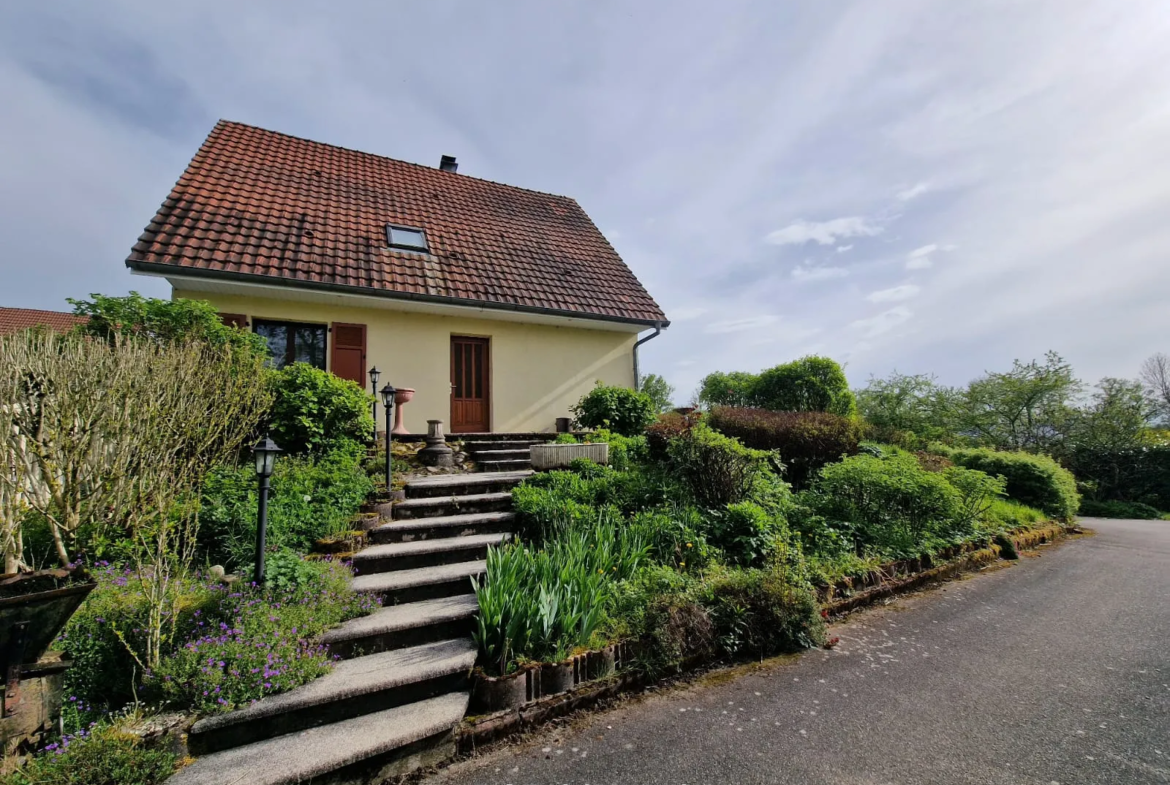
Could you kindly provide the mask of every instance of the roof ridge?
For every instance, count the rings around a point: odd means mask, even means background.
[[[255,130],[298,141],[330,148],[367,157],[390,161],[421,169],[429,172],[456,177],[461,177],[517,191],[564,200],[572,203],[580,209],[580,206],[574,198],[566,195],[552,193],[501,182],[457,172],[449,172],[427,165],[360,150],[332,143],[320,141],[239,121],[220,118],[212,130],[212,134],[221,125],[230,125]]]

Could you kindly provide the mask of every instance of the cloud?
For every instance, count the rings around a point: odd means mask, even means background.
[[[873,338],[883,334],[906,322],[913,317],[913,313],[904,306],[898,306],[866,319],[852,321],[851,326],[862,330],[865,338]]]
[[[910,187],[900,191],[896,194],[896,198],[902,202],[907,202],[927,192],[931,188],[928,182],[919,182]]]
[[[838,246],[836,250],[839,253],[843,253],[848,251],[854,248],[853,244]]]
[[[905,284],[882,290],[875,291],[868,295],[865,299],[872,303],[897,302],[913,298],[921,291],[919,286],[912,284]]]
[[[913,270],[926,269],[931,267],[933,263],[928,255],[938,250],[937,244],[930,244],[916,249],[908,254],[905,266],[907,270]]]
[[[751,317],[713,322],[706,325],[704,332],[708,334],[726,334],[758,329],[772,325],[779,321],[779,316],[765,314]]]
[[[850,271],[846,268],[827,266],[816,266],[807,261],[791,270],[791,276],[795,281],[812,282],[843,278],[848,276]]]
[[[866,217],[854,216],[838,218],[822,222],[811,222],[799,220],[781,229],[771,232],[766,236],[765,241],[775,245],[801,245],[811,241],[823,245],[833,245],[842,238],[874,236],[881,233],[882,228],[873,224]]]
[[[708,307],[700,306],[686,306],[675,309],[671,309],[668,314],[672,322],[680,322],[693,320],[703,315],[709,311]]]

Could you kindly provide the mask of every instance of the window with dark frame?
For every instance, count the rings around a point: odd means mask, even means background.
[[[321,325],[270,320],[253,319],[253,331],[265,339],[271,355],[269,363],[272,367],[279,369],[295,362],[303,362],[322,370],[326,370],[327,326]]]
[[[387,240],[390,247],[425,252],[428,248],[426,236],[423,230],[419,228],[387,224]]]

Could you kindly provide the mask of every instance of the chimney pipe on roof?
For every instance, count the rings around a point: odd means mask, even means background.
[[[453,173],[457,172],[458,165],[454,156],[442,155],[439,168],[443,171]]]

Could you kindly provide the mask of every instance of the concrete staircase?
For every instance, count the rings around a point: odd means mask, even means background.
[[[488,548],[509,540],[512,520],[510,489],[531,474],[531,470],[428,477],[406,484],[406,499],[393,506],[393,518],[370,531],[373,544],[353,556],[354,590],[381,596],[384,607],[368,616],[352,620],[322,636],[332,652],[343,658],[328,675],[288,693],[265,698],[245,708],[199,720],[190,731],[187,744],[197,760],[168,781],[169,785],[278,785],[306,782],[353,783],[379,782],[443,760],[454,752],[453,730],[467,711],[469,675],[477,654],[470,633],[477,607],[470,578],[483,573]]]
[[[540,433],[510,434],[502,433],[481,433],[477,434],[460,434],[454,437],[463,440],[464,450],[477,465],[482,472],[501,472],[531,469],[531,464],[529,450],[532,445],[546,443],[556,438],[556,434]]]

